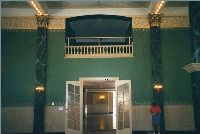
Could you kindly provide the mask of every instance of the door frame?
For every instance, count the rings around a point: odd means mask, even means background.
[[[119,79],[119,77],[79,77],[79,78],[78,82],[79,80],[80,92],[80,101],[81,101],[80,105],[81,105],[80,110],[80,114],[81,122],[80,120],[81,125],[80,123],[81,127],[80,125],[81,132],[85,131],[83,129],[83,122],[84,124],[83,119],[84,110],[83,112],[84,108],[83,110],[83,87],[84,81],[118,81]],[[132,130],[132,106],[130,105],[131,114],[130,117],[131,117],[130,122],[131,128]],[[128,86],[130,86],[130,90],[132,90],[131,84]],[[132,103],[132,99],[131,95],[132,97],[131,93],[130,96],[131,101]],[[115,85],[115,91],[116,89],[116,83]],[[68,81],[67,81],[65,82],[70,82]],[[116,122],[117,124],[117,119]],[[130,81],[131,83],[131,80]]]

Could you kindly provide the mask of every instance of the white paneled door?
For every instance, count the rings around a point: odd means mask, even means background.
[[[65,134],[82,134],[82,118],[81,114],[82,110],[81,106],[82,106],[81,96],[80,83],[79,81],[67,81],[66,84],[66,111],[65,128]]]
[[[119,80],[115,81],[115,87],[117,100],[116,101],[116,107],[117,105],[116,111],[117,109],[116,114],[117,119],[116,122],[116,134],[132,134],[132,128],[131,105],[131,81],[129,80]]]

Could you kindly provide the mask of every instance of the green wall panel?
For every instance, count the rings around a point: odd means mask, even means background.
[[[1,69],[2,75],[2,83],[1,88],[2,102],[3,106],[6,105],[33,105],[34,96],[35,76],[35,54],[36,36],[36,32],[34,31],[20,31],[22,30],[16,31],[6,31],[2,30],[1,32],[2,38],[1,36],[2,41],[1,43],[2,49],[1,53],[2,63],[2,71]]]
[[[164,88],[165,102],[167,103],[174,104],[179,103],[183,104],[185,103],[187,104],[192,102],[192,94],[191,83],[190,74],[183,69],[182,67],[183,67],[188,64],[191,63],[191,52],[190,37],[190,33],[189,29],[167,29],[161,31],[161,35],[162,53],[163,73]]]
[[[77,80],[81,77],[118,77],[122,80],[132,80],[132,92],[133,102],[138,103],[147,103],[151,100],[150,77],[150,67],[149,69],[150,61],[150,48],[148,44],[149,40],[149,31],[144,32],[139,30],[133,31],[134,37],[135,50],[134,58],[124,58],[90,59],[64,59],[64,32],[48,32],[48,56],[47,67],[48,65],[47,72],[47,90],[48,88],[47,97],[47,102],[50,106],[51,102],[53,102],[57,104],[61,103],[62,105],[65,101],[65,82],[72,80]]]
[[[134,58],[127,58],[79,59],[64,59],[64,30],[58,31],[48,31],[48,48],[47,71],[47,83],[46,102],[48,106],[53,102],[57,105],[64,105],[65,101],[65,82],[70,81],[77,80],[81,77],[118,77],[122,80],[132,80],[132,99],[134,104],[150,104],[152,96],[151,81],[151,69],[150,46],[150,34],[149,30],[137,29],[133,29],[134,45]],[[34,101],[35,71],[35,53],[37,37],[36,31],[23,32],[22,30],[17,30],[3,31],[2,32],[2,103],[5,105],[32,105]],[[181,68],[191,62],[190,41],[189,29],[170,29],[161,31],[162,56],[163,68],[164,92],[166,103],[180,104],[185,103],[192,103],[191,95],[190,74],[189,74]]]

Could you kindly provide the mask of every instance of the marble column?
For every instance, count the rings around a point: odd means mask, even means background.
[[[162,85],[162,70],[161,53],[161,47],[160,30],[160,24],[162,16],[162,14],[149,14],[148,16],[150,27],[151,51],[151,59],[152,77],[151,82],[152,80],[152,101],[158,103],[161,109],[161,123],[160,125],[161,129],[161,133],[165,131],[165,127],[164,110],[164,99],[163,90],[162,88],[158,90],[157,89],[156,90],[154,86],[158,84],[161,85]]]
[[[36,58],[36,76],[35,95],[34,114],[34,124],[33,128],[34,134],[43,134],[44,132],[44,117],[45,101],[46,83],[46,69],[47,51],[47,35],[48,19],[48,15],[36,15],[37,23],[38,27],[37,28],[37,37]]]
[[[192,1],[194,2],[189,2],[189,20],[190,24],[191,40],[192,58],[192,63],[184,67],[184,69],[190,73],[191,73],[192,92],[193,105],[195,124],[195,128],[198,134],[199,132],[200,134],[200,2],[198,1]]]

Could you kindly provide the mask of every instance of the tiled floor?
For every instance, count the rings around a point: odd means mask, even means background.
[[[170,132],[160,133],[163,134],[200,134],[200,133],[194,132],[183,131],[181,132],[176,132],[172,131],[174,132]],[[146,131],[143,131],[141,132],[134,132],[131,134],[152,134]],[[66,134],[63,132],[53,132],[51,133],[44,133],[47,134]],[[107,133],[101,132],[103,133],[99,132],[101,133],[88,133],[91,134],[109,134],[111,133]],[[19,132],[18,134],[20,134]],[[24,132],[23,134],[25,134]],[[30,132],[29,134],[31,134]]]
[[[185,132],[165,132],[160,134],[200,134],[200,133],[193,132],[189,132],[183,131]],[[142,132],[134,132],[131,134],[153,134],[146,131],[144,131]],[[88,133],[91,134],[114,134],[111,132],[112,133],[106,132],[108,133],[104,132],[100,132],[98,133]]]
[[[200,133],[193,132],[183,131],[185,132],[181,132],[175,131],[177,132],[171,131],[172,132],[167,131],[169,132],[164,132],[160,134],[198,134]],[[145,131],[141,132],[134,132],[131,134],[152,134],[152,132],[148,132]]]

